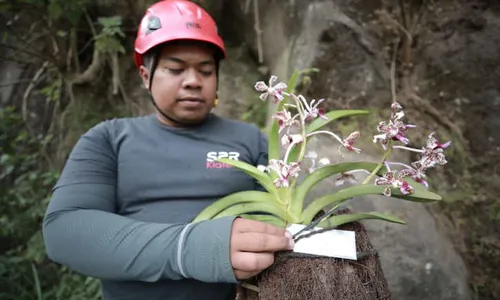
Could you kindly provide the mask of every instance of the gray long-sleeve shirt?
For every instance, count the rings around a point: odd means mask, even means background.
[[[267,139],[255,126],[211,115],[202,127],[186,129],[171,128],[162,124],[152,115],[143,117],[115,119],[98,124],[83,135],[72,150],[53,193],[43,224],[43,232],[47,253],[51,259],[82,274],[101,279],[104,300],[234,299],[234,285],[237,281],[230,263],[229,244],[233,216],[194,224],[189,223],[203,208],[229,193],[260,188],[251,177],[236,169],[214,162],[217,157],[228,157],[254,164],[267,164]]]

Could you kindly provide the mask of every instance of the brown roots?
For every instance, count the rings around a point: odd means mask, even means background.
[[[376,252],[369,240],[367,232],[360,222],[340,226],[338,229],[356,231],[356,245],[358,253],[358,261],[302,255],[298,253],[277,253],[274,265],[262,273],[252,281],[247,282],[258,287],[260,291],[258,293],[243,287],[239,287],[237,299],[242,300],[348,300],[393,300],[385,278]],[[348,212],[344,210],[340,214]]]

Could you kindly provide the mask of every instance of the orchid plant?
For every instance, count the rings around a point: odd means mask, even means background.
[[[256,179],[266,191],[245,191],[237,192],[220,199],[207,207],[195,218],[195,222],[209,219],[236,215],[269,223],[283,227],[292,224],[312,225],[324,228],[336,227],[346,223],[367,219],[375,219],[404,224],[403,220],[396,216],[377,212],[366,212],[331,216],[345,202],[358,196],[369,195],[382,195],[405,200],[421,202],[438,201],[442,197],[428,190],[429,186],[426,180],[426,171],[434,166],[447,164],[444,151],[451,143],[438,143],[433,133],[429,134],[427,144],[420,149],[409,147],[408,131],[417,126],[404,123],[404,110],[398,102],[392,102],[390,119],[379,123],[372,141],[385,149],[380,163],[364,162],[344,162],[333,164],[327,159],[317,160],[317,154],[313,151],[306,152],[308,143],[313,136],[322,135],[331,138],[339,144],[337,151],[340,157],[344,157],[344,150],[356,154],[362,151],[354,145],[361,132],[355,131],[344,138],[333,132],[323,129],[327,124],[342,118],[365,115],[369,112],[365,110],[336,110],[326,113],[320,106],[325,99],[307,101],[306,97],[293,93],[299,73],[295,72],[287,83],[279,82],[277,76],[272,76],[267,84],[262,81],[256,83],[255,88],[260,94],[261,101],[272,101],[277,107],[269,134],[269,162],[267,166],[254,166],[245,162],[224,158],[218,160],[237,168]],[[306,198],[310,190],[317,184],[332,176],[338,176],[336,181],[340,187],[346,180],[355,183],[314,199],[305,205]],[[420,159],[410,164],[389,161],[390,155],[394,150],[420,152]],[[360,183],[354,180],[356,171],[368,174],[366,178]],[[311,168],[305,169],[305,159],[313,161]],[[299,182],[300,171],[306,171],[304,178]],[[322,211],[324,216],[318,218]]]

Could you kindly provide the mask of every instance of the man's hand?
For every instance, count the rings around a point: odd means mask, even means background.
[[[256,275],[273,264],[274,260],[274,252],[280,251],[293,250],[293,239],[290,233],[283,228],[277,227],[266,223],[240,218],[234,220],[232,230],[230,248],[230,258],[237,280],[246,279]]]

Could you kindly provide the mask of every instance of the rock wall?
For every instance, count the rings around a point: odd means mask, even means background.
[[[394,42],[399,36],[399,54],[396,58],[397,89],[405,91],[397,100],[411,108],[407,111],[410,117],[420,116],[422,130],[429,132],[436,130],[449,133],[456,147],[473,155],[476,162],[487,162],[498,156],[498,113],[500,109],[498,82],[500,78],[499,63],[500,34],[498,5],[485,1],[441,1],[437,2],[413,1],[405,6],[406,25],[400,18],[401,12],[398,1],[330,1],[258,1],[258,19],[252,2],[248,7],[246,1],[225,1],[219,14],[223,32],[230,36],[231,45],[248,47],[256,65],[267,67],[268,75],[273,74],[285,80],[295,69],[320,68],[320,74],[313,76],[314,83],[301,91],[310,98],[327,98],[328,107],[344,107],[382,109],[391,102],[391,65]],[[455,248],[451,236],[432,212],[436,206],[389,200],[377,197],[353,200],[352,207],[359,212],[372,210],[392,212],[402,216],[408,221],[407,227],[376,222],[367,222],[374,244],[378,247],[385,272],[397,299],[469,299],[468,272],[463,260]],[[319,142],[316,147],[320,154],[330,154],[334,146]],[[314,192],[318,195],[332,190],[333,182],[326,182]],[[378,160],[379,156],[369,152],[362,159]],[[464,166],[461,161],[454,161],[454,171]],[[401,39],[401,26],[409,27]],[[411,34],[411,44],[403,37]],[[408,161],[410,157],[403,156],[402,161]],[[233,22],[229,15],[239,19]],[[232,90],[237,93],[241,85]],[[235,78],[237,71],[228,77]],[[476,130],[478,125],[485,130]]]

